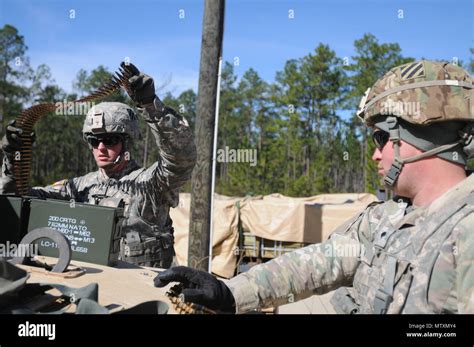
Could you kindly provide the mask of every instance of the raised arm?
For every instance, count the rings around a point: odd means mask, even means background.
[[[130,69],[135,70],[135,74],[130,80],[130,85],[132,92],[131,98],[139,105],[142,117],[150,128],[159,149],[159,156],[156,162],[148,168],[141,176],[143,180],[154,180],[159,190],[167,189],[172,190],[180,187],[188,180],[189,180],[196,161],[196,149],[192,132],[186,119],[170,108],[165,106],[155,94],[154,82],[151,77],[139,72],[137,68],[130,64]]]

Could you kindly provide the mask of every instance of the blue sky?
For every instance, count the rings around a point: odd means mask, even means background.
[[[234,68],[239,77],[250,67],[254,68],[264,80],[273,81],[277,70],[281,70],[288,59],[301,57],[309,53],[321,42],[329,45],[341,57],[349,57],[354,54],[353,42],[365,33],[373,33],[381,43],[398,42],[405,56],[452,60],[454,56],[466,62],[470,59],[469,47],[473,47],[473,0],[376,0],[352,1],[346,0],[300,1],[227,0],[224,39],[224,59],[232,61],[238,56],[240,65]],[[101,64],[113,71],[126,56],[141,69],[156,78],[156,85],[167,84],[161,92],[170,91],[175,95],[191,87],[197,91],[203,9],[203,1],[193,0],[94,0],[77,1],[69,0],[0,0],[0,25],[13,24],[24,37],[29,48],[27,53],[33,66],[45,63],[50,67],[55,80],[64,89],[72,92],[72,82],[80,68],[90,70]],[[75,19],[70,18],[71,10],[75,11]],[[399,18],[399,10],[403,10],[403,19]],[[294,14],[294,19],[289,18],[290,9]]]

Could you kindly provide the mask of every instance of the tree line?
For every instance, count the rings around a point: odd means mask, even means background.
[[[247,162],[217,162],[216,191],[221,194],[241,196],[251,194],[280,193],[291,196],[307,196],[323,193],[350,192],[375,192],[381,182],[371,158],[374,148],[368,132],[355,114],[360,98],[369,87],[390,68],[415,60],[404,56],[398,43],[380,43],[374,35],[367,34],[354,41],[354,57],[339,57],[329,45],[320,43],[313,51],[302,57],[288,60],[280,71],[276,71],[275,82],[265,82],[254,69],[250,68],[239,79],[232,63],[226,62],[222,69],[218,135],[218,149],[245,150],[257,150],[257,165],[251,165]],[[47,65],[43,64],[34,69],[30,66],[24,37],[12,25],[5,25],[0,31],[0,136],[3,137],[6,124],[24,109],[37,103],[73,101],[94,91],[112,76],[112,72],[101,65],[91,71],[79,70],[73,83],[74,93],[67,93],[56,84]],[[37,123],[32,170],[32,185],[46,185],[64,178],[80,176],[97,169],[94,160],[82,137],[83,115],[70,115],[52,114]],[[191,88],[176,96],[160,93],[160,81],[156,81],[157,93],[165,103],[185,116],[194,130],[197,95]],[[145,122],[140,122],[142,139],[133,144],[132,155],[141,165],[150,166],[158,157],[158,150]],[[134,106],[122,90],[107,97],[102,101],[119,101]],[[467,69],[474,72],[474,64],[472,58]],[[183,190],[190,190],[189,183]]]

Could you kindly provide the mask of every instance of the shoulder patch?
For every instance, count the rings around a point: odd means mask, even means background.
[[[51,186],[54,188],[58,189],[66,185],[67,179],[63,179],[63,180],[58,181],[52,184]]]

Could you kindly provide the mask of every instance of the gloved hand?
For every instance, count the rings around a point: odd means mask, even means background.
[[[23,130],[17,127],[16,128],[15,120],[11,120],[6,128],[6,133],[2,141],[2,148],[5,153],[11,154],[20,149],[22,145],[22,141],[20,137],[23,133]],[[36,138],[34,131],[28,135],[32,138],[33,144],[35,141],[35,136]]]
[[[183,266],[178,266],[169,269],[159,274],[154,280],[155,287],[163,287],[172,282],[179,282],[183,284],[184,288],[182,292],[184,296],[184,301],[199,304],[214,310],[219,310],[220,312],[235,313],[235,300],[229,288],[224,283],[208,273]]]
[[[155,90],[153,78],[139,71],[137,67],[130,63],[126,64],[127,63],[123,62],[121,64],[122,67],[132,71],[133,75],[129,80],[130,85],[131,93],[130,97],[140,106],[152,103],[155,97]]]

